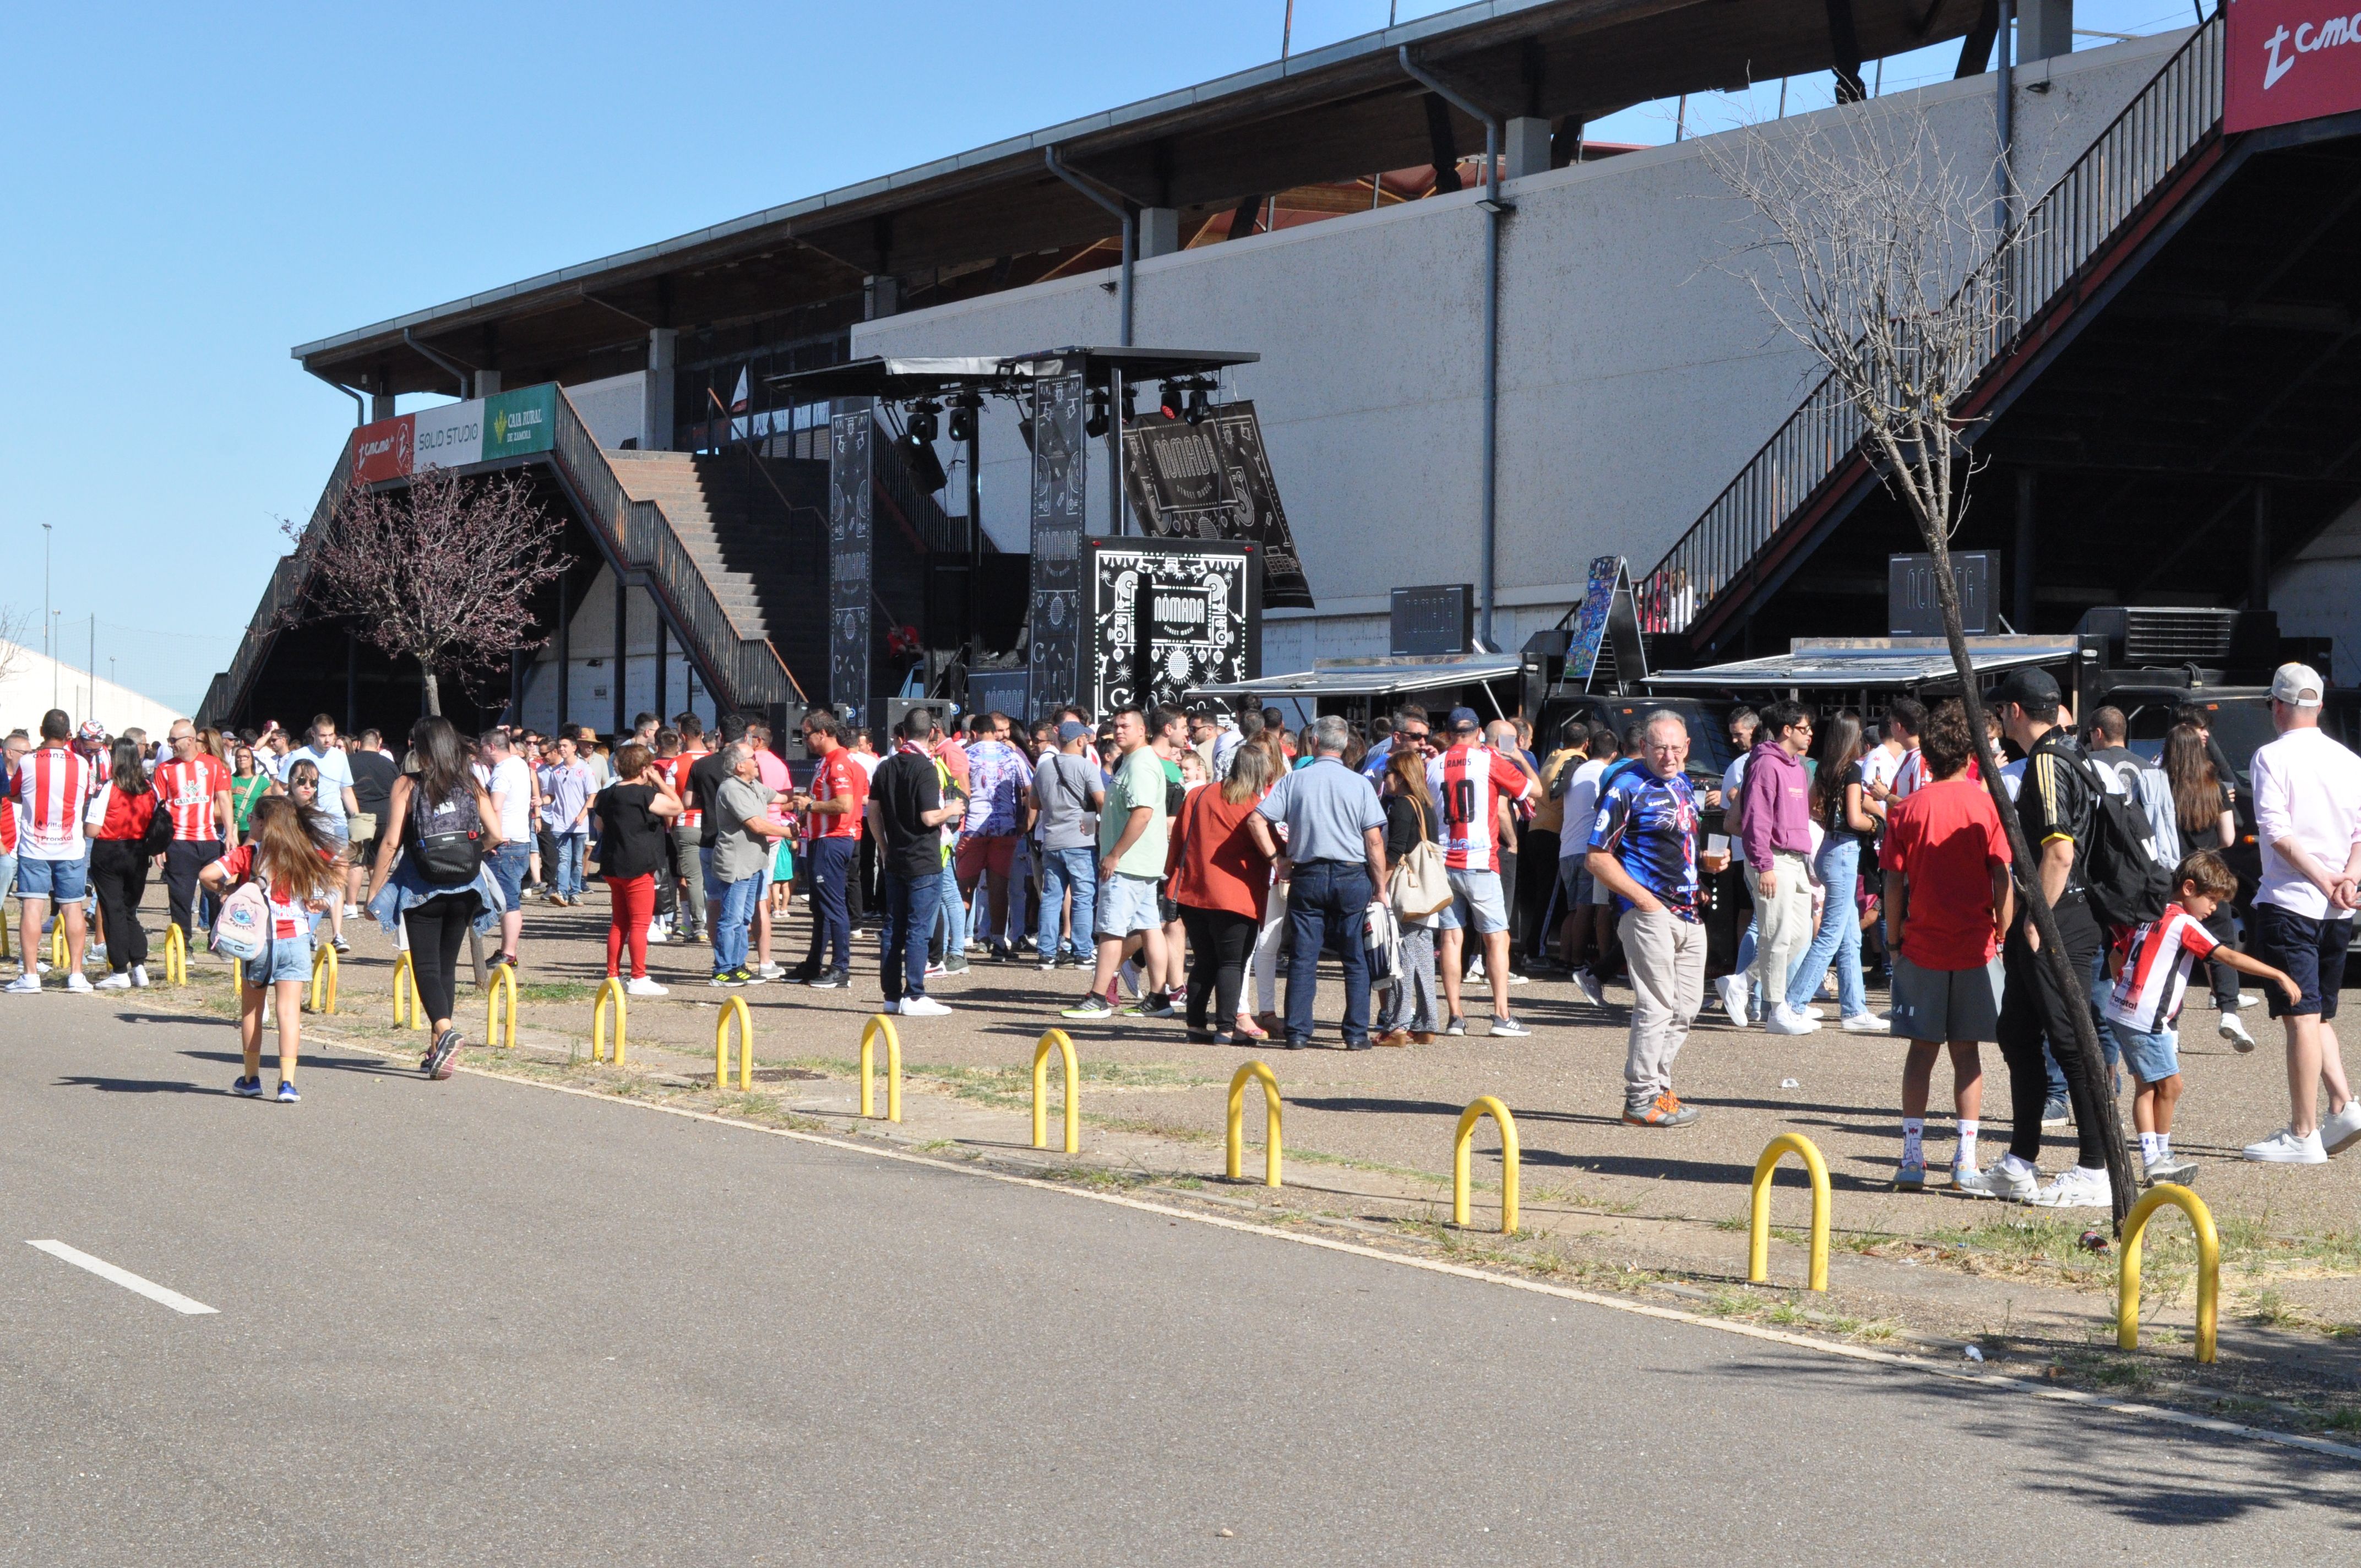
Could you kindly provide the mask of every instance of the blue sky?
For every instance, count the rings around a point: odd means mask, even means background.
[[[83,663],[95,615],[98,673],[192,709],[231,654],[283,543],[278,519],[309,514],[352,416],[351,400],[296,369],[290,345],[1276,58],[1286,0],[1200,0],[1182,7],[1059,0],[743,6],[520,4],[503,5],[11,6],[0,26],[0,136],[11,151],[0,181],[10,374],[0,380],[0,549],[12,565],[0,600],[41,646],[43,523],[54,525],[53,604],[67,660]],[[1312,48],[1384,25],[1385,0],[1297,0],[1295,47]],[[2189,0],[2081,0],[2078,27],[2136,34],[2187,24]],[[1669,140],[1672,104],[1636,107],[1592,129],[1602,139]],[[1886,62],[1888,90],[1950,73],[1956,45]],[[1792,83],[1790,109],[1828,101],[1824,76]],[[1735,106],[1699,101],[1690,124],[1713,125]],[[1403,19],[1450,7],[1402,0]]]

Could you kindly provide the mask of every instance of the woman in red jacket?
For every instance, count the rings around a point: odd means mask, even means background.
[[[1169,897],[1180,907],[1192,955],[1187,988],[1187,1025],[1192,1039],[1227,1045],[1236,1038],[1262,1038],[1262,1032],[1238,1009],[1246,969],[1260,927],[1270,886],[1271,862],[1257,847],[1245,822],[1266,794],[1271,782],[1268,753],[1249,745],[1235,753],[1230,776],[1219,785],[1208,784],[1191,792],[1177,817],[1168,849]],[[1209,1026],[1208,1001],[1214,1002],[1223,1023],[1217,1030]]]
[[[138,917],[150,861],[141,848],[157,804],[139,745],[128,740],[117,740],[112,748],[109,781],[91,806],[92,839],[89,883],[97,895],[111,973],[97,982],[96,989],[117,990],[147,986],[148,941]]]

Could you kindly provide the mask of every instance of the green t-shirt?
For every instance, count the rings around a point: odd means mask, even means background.
[[[1147,806],[1152,814],[1144,831],[1115,865],[1123,874],[1155,879],[1165,875],[1169,824],[1165,810],[1167,780],[1162,762],[1150,747],[1143,746],[1125,757],[1116,766],[1099,820],[1099,844],[1101,859],[1110,854],[1126,828],[1132,809]]]

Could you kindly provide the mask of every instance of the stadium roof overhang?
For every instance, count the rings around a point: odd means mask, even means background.
[[[1429,94],[1402,71],[1400,50],[1496,116],[1587,121],[1636,103],[1828,69],[1836,58],[1831,22],[1850,17],[1859,59],[1872,59],[1963,36],[1976,27],[1987,0],[1485,0],[1275,62],[300,345],[291,352],[313,374],[378,393],[451,390],[446,361],[500,371],[509,382],[580,378],[599,354],[645,341],[649,328],[721,329],[851,293],[869,277],[973,268],[1106,237],[1109,214],[1046,168],[1044,150],[1138,206],[1179,208],[1185,223],[1295,187],[1435,162],[1434,114],[1446,119],[1456,156],[1482,149],[1484,126]]]

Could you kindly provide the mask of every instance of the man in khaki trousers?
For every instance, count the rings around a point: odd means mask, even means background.
[[[1623,770],[1601,793],[1586,862],[1592,878],[1611,892],[1634,992],[1627,1054],[1624,1123],[1660,1130],[1687,1125],[1699,1113],[1679,1102],[1671,1086],[1671,1068],[1703,1003],[1707,941],[1697,868],[1697,805],[1684,768],[1690,744],[1686,726],[1678,715],[1661,710],[1647,718],[1639,767]]]

